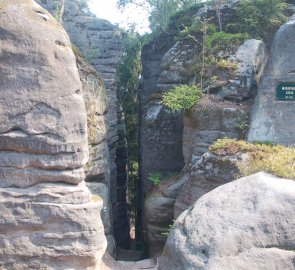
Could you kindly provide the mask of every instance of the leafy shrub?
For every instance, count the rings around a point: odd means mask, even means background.
[[[202,35],[203,33],[203,26],[201,22],[197,22],[188,27],[184,27],[184,29],[176,36],[176,40],[180,40],[190,38],[190,36],[197,37],[195,36]],[[214,24],[208,23],[206,26],[207,35],[212,35],[210,34],[216,33],[216,27]]]
[[[173,225],[175,221],[174,219],[172,222],[172,224],[169,224],[165,231],[160,234],[162,235],[166,238],[168,238],[169,234],[173,227]]]
[[[232,46],[239,45],[245,41],[249,36],[247,34],[241,33],[234,34],[222,32],[215,32],[210,35],[208,35],[207,40],[207,44],[208,48],[214,48],[220,50],[226,50],[228,46]]]
[[[178,85],[180,86],[175,86],[172,90],[163,94],[163,98],[161,102],[163,104],[173,111],[177,111],[189,109],[197,103],[200,99],[202,97],[202,93],[200,88],[196,85],[188,86],[190,85]]]
[[[237,25],[240,32],[247,33],[254,38],[261,38],[265,40],[270,36],[277,30],[279,26],[283,24],[287,19],[283,12],[287,7],[287,5],[284,0],[242,0],[239,5],[237,9],[237,15],[238,21]]]
[[[276,145],[264,144],[261,141],[259,144],[255,143],[248,143],[244,141],[238,141],[231,139],[226,138],[224,139],[219,139],[211,146],[209,150],[214,153],[218,155],[234,155],[238,153],[246,153],[250,156],[248,162],[236,162],[242,175],[245,176],[253,174],[257,172],[264,171],[284,178],[291,179],[295,179],[295,148],[289,147],[285,147],[280,145]]]
[[[157,172],[155,173],[150,173],[148,177],[148,179],[153,185],[158,186],[161,182],[161,177],[162,177],[161,173]]]
[[[228,59],[222,59],[224,58],[217,60],[216,65],[217,63],[217,67],[221,69],[224,69],[235,70],[233,71],[237,70],[238,66],[238,64],[234,61],[232,61]]]

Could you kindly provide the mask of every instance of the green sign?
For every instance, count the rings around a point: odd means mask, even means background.
[[[295,101],[295,82],[279,82],[277,83],[276,94],[276,98],[277,100],[288,101]]]

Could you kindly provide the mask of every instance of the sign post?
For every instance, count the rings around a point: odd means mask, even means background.
[[[276,92],[276,100],[285,101],[295,101],[295,82],[279,82],[277,83]]]

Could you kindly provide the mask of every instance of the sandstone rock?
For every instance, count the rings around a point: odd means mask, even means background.
[[[87,187],[88,187],[92,194],[93,194],[100,197],[103,201],[103,205],[101,213],[101,217],[104,228],[104,233],[106,237],[107,241],[107,251],[114,257],[112,258],[116,258],[117,254],[116,247],[116,243],[114,239],[113,234],[112,213],[112,209],[110,201],[110,193],[109,189],[106,185],[102,183],[92,182],[86,182]]]
[[[182,212],[186,210],[196,201],[202,196],[217,187],[224,184],[232,181],[236,179],[241,174],[236,163],[237,161],[242,159],[241,155],[219,157],[212,153],[207,152],[199,159],[193,161],[186,169],[185,167],[184,176],[186,179],[185,183],[182,186],[177,194],[175,201],[174,208],[174,219],[176,219]]]
[[[86,180],[105,183],[110,188],[110,169],[109,150],[107,144],[107,129],[105,121],[105,116],[107,104],[107,98],[105,86],[101,78],[91,65],[86,62],[79,54],[77,51],[76,53],[77,64],[81,82],[82,82],[83,96],[85,104],[87,116],[88,137],[89,159],[85,167]]]
[[[237,101],[247,100],[251,97],[253,97],[262,76],[267,59],[268,56],[266,46],[263,41],[252,39],[245,41],[238,49],[236,53],[229,58],[229,60],[234,61],[237,65],[237,69],[235,73],[235,77],[226,84],[219,93],[219,95],[226,99]]]
[[[259,173],[222,186],[201,197],[197,202],[177,219],[167,241],[164,252],[159,264],[159,269],[192,270],[200,269],[241,270],[255,269],[260,270],[291,269],[295,268],[294,260],[295,256],[295,221],[293,217],[295,197],[295,185],[294,181],[278,178],[265,173]]]
[[[253,141],[271,141],[271,142],[285,145],[294,146],[295,144],[294,136],[295,128],[295,111],[294,100],[286,101],[280,101],[276,100],[276,82],[294,82],[295,64],[294,54],[295,50],[294,41],[295,43],[295,18],[293,18],[279,29],[279,30],[275,37],[270,54],[270,57],[262,79],[251,115],[251,122],[248,136],[248,140]]]
[[[126,143],[124,135],[124,122],[121,121],[121,111],[118,100],[117,74],[117,69],[123,58],[123,46],[122,37],[118,27],[103,19],[99,19],[89,12],[86,2],[81,0],[64,0],[65,5],[62,19],[63,24],[69,35],[72,42],[81,52],[85,58],[94,68],[100,75],[104,82],[107,95],[107,109],[104,115],[105,120],[107,124],[107,146],[104,142],[96,145],[91,145],[90,150],[90,160],[86,167],[87,181],[104,182],[110,189],[110,196],[114,211],[112,215],[115,222],[115,232],[118,243],[123,245],[125,241],[129,245],[126,237],[129,233],[126,198],[121,196],[117,190],[122,190],[122,182],[126,188],[126,166],[127,158]],[[105,126],[102,123],[102,117],[99,113],[91,121],[97,129],[96,121],[100,127],[98,132],[94,132],[94,129],[90,128],[90,138],[98,141],[103,139],[104,130]],[[50,0],[38,0],[39,3],[53,14],[60,8],[61,0],[54,1]],[[119,170],[121,175],[116,175]],[[95,97],[91,94],[89,98]],[[90,78],[89,84],[93,80]],[[101,109],[105,108],[102,105]]]
[[[0,268],[16,270],[31,269],[56,269],[95,270],[99,269],[102,257],[106,248],[106,241],[103,227],[99,214],[104,202],[100,197],[91,195],[84,182],[84,166],[88,158],[86,115],[81,84],[75,60],[67,34],[51,15],[31,0],[21,0],[9,1],[3,0],[0,6],[0,36],[1,40],[0,61],[0,187]],[[70,182],[65,184],[52,182]]]
[[[208,147],[212,144],[219,138],[227,137],[230,138],[240,138],[243,136],[237,127],[241,122],[246,121],[249,108],[249,104],[237,104],[227,101],[221,99],[212,95],[209,95],[203,99],[200,103],[195,106],[189,111],[185,113],[184,118],[183,143],[183,153],[185,162],[188,163],[193,159],[198,159],[205,153],[208,151]]]
[[[106,241],[102,224],[99,215],[101,209],[103,205],[102,199],[97,196],[92,196],[86,187],[84,181],[78,185],[58,184],[39,184],[25,189],[13,188],[0,188],[0,195],[1,212],[0,223],[0,268],[14,270],[37,269],[59,270],[70,269],[80,270],[89,269],[97,270],[100,262],[106,248]]]
[[[141,169],[141,176],[143,180],[142,185],[143,192],[145,192],[151,187],[151,183],[147,179],[150,173],[161,173],[164,175],[170,172],[179,172],[183,166],[183,161],[181,157],[181,147],[179,147],[182,143],[182,136],[180,131],[182,130],[182,114],[172,112],[159,103],[149,103],[144,109],[143,119],[141,128],[145,131],[141,133],[141,145],[140,150],[142,154],[141,161],[143,165]]]
[[[145,226],[147,233],[147,241],[149,249],[149,257],[156,257],[161,255],[164,246],[166,241],[166,236],[162,233],[166,233],[169,227],[173,223],[174,217],[174,206],[175,200],[180,190],[183,185],[187,180],[188,175],[187,174],[183,176],[180,175],[172,177],[169,179],[164,181],[158,186],[153,187],[151,191],[148,192],[144,203],[144,220]]]
[[[68,36],[61,26],[57,23],[51,15],[34,2],[29,0],[22,1],[18,0],[14,1],[2,0],[0,14],[1,18],[0,28],[4,29],[0,33],[1,42],[0,55],[0,118],[0,187],[12,186],[25,187],[41,182],[56,182],[60,181],[72,183],[80,183],[84,178],[83,166],[88,159],[86,118],[81,86],[74,56]]]
[[[112,234],[112,230],[111,217],[110,218],[111,211],[109,211],[111,207],[110,208],[109,195],[109,191],[106,185],[105,185],[101,183],[91,182],[87,182],[86,184],[89,189],[91,192],[93,194],[102,198],[103,202],[103,207],[101,213],[102,223],[103,221],[104,227],[105,235],[110,235]]]

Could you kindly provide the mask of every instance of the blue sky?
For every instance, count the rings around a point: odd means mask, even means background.
[[[123,12],[117,9],[116,4],[116,0],[90,0],[89,3],[90,10],[95,13],[98,18],[103,18],[108,20],[115,24],[119,24],[123,28],[127,28],[129,23],[135,23],[137,26],[137,31],[141,33],[147,32],[149,30],[148,25],[149,25],[148,20],[148,12],[141,9],[135,6],[130,6]]]

